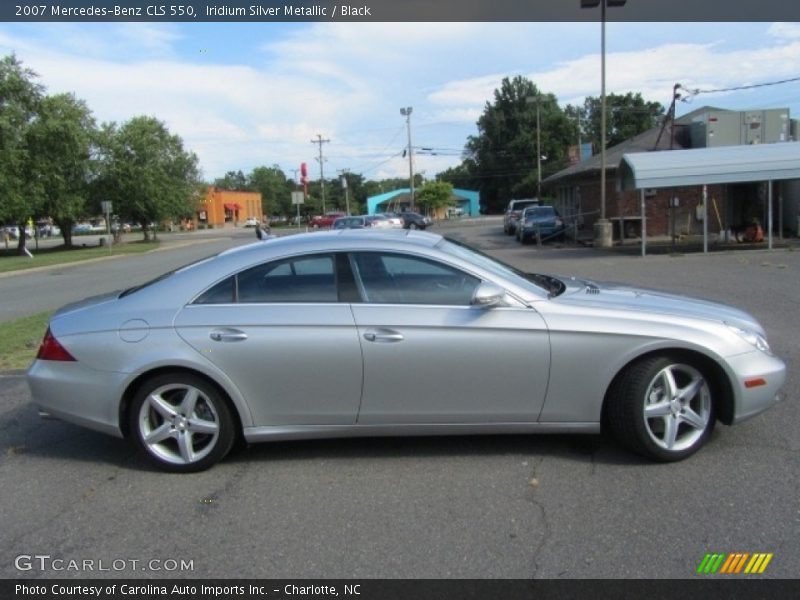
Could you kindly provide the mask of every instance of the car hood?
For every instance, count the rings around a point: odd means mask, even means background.
[[[647,312],[662,315],[670,315],[728,323],[765,334],[763,329],[755,319],[746,312],[731,306],[713,301],[674,294],[646,288],[638,288],[623,284],[607,282],[597,282],[576,278],[558,278],[566,285],[566,289],[553,300],[565,304],[613,310]]]

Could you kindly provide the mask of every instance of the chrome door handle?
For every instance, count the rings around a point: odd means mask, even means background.
[[[248,338],[247,334],[238,330],[219,330],[210,332],[209,336],[213,341],[224,342],[244,341]]]
[[[386,331],[380,332],[367,332],[363,334],[364,339],[371,342],[385,343],[390,342],[396,342],[404,340],[404,336],[398,332]]]

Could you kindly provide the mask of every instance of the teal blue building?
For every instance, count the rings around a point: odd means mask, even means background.
[[[404,208],[408,208],[410,204],[410,188],[401,188],[395,190],[367,198],[367,213],[371,215],[376,213],[385,212],[397,212]],[[480,200],[478,191],[453,188],[453,201],[452,206],[461,209],[464,216],[478,216],[480,213]]]

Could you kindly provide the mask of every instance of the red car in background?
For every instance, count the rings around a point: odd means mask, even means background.
[[[323,215],[313,216],[310,222],[310,226],[315,229],[326,228],[330,228],[335,220],[340,217],[347,216],[342,212],[330,212]]]

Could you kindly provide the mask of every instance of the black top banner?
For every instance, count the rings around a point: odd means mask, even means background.
[[[606,2],[605,19],[609,21],[633,22],[710,22],[800,21],[800,3],[795,0],[463,0],[348,0],[348,4],[335,0],[276,1],[272,0],[176,0],[170,3],[151,0],[4,0],[0,5],[0,21],[13,22],[310,22],[334,21],[353,22],[586,22],[602,20],[602,2]]]

